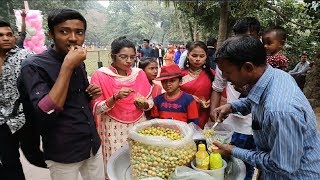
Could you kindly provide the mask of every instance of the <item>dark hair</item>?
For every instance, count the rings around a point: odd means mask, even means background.
[[[207,42],[207,46],[215,46],[217,42],[218,41],[214,38],[210,37],[208,38],[206,44]]]
[[[202,48],[205,52],[207,56],[205,64],[205,68],[204,69],[206,73],[209,77],[212,82],[214,80],[214,76],[211,71],[210,66],[209,56],[208,53],[208,49],[205,43],[201,41],[193,41],[195,42],[191,42],[189,47],[188,48],[188,54],[194,49],[198,47]],[[188,69],[188,67],[186,66],[189,60],[188,61],[188,57],[187,57],[185,62],[184,65],[184,69]],[[187,44],[188,46],[188,43]]]
[[[226,59],[228,60],[233,64],[241,68],[244,63],[247,62],[251,62],[255,65],[258,66],[262,66],[266,65],[266,52],[264,46],[259,39],[253,37],[248,35],[240,35],[242,36],[238,36],[232,37],[223,42],[223,43],[217,51],[216,54],[216,60],[222,60]]]
[[[122,48],[132,48],[136,53],[136,49],[134,44],[124,36],[120,37],[114,40],[113,41],[111,44],[111,56],[114,61],[115,59],[114,55],[118,53],[119,53]]]
[[[251,32],[256,31],[258,35],[259,34],[261,27],[260,23],[256,18],[252,17],[245,17],[239,20],[234,24],[233,28],[232,28],[235,35],[244,34],[249,30]]]
[[[185,47],[186,47],[187,51],[188,50],[192,43],[192,41],[188,41]]]
[[[84,24],[84,30],[86,30],[87,26],[87,24],[85,18],[77,11],[70,9],[56,9],[51,11],[50,11],[48,15],[48,27],[50,32],[53,32],[55,26],[68,20],[72,20],[76,19],[82,21]]]
[[[139,45],[138,45],[136,50],[138,53],[142,53],[141,52],[142,47]]]
[[[303,51],[300,56],[300,57],[303,56],[308,56],[308,53],[305,51]]]
[[[152,57],[142,57],[140,60],[139,64],[139,68],[141,68],[142,70],[146,70],[145,69],[149,64],[154,62],[158,64],[156,59]]]
[[[9,27],[12,31],[13,33],[13,30],[9,22],[8,22],[1,20],[0,21],[0,27]]]
[[[287,37],[287,35],[286,31],[283,27],[279,26],[274,26],[269,28],[263,33],[264,35],[271,32],[275,32],[276,34],[276,38],[282,42],[284,44],[285,41]]]
[[[150,42],[149,39],[143,39],[144,42],[145,40],[148,44]]]

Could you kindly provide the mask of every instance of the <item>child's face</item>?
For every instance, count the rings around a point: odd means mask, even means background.
[[[190,64],[191,67],[195,69],[201,69],[204,64],[206,63],[207,55],[204,49],[200,48],[201,47],[197,47],[193,49],[189,52],[188,57]]]
[[[150,81],[154,80],[157,76],[158,72],[158,64],[156,62],[152,62],[146,66],[144,71],[145,71],[146,74],[149,81]]]
[[[265,48],[268,55],[273,55],[280,51],[281,50],[283,46],[283,42],[276,37],[276,32],[270,32],[263,35],[262,40],[263,43]]]
[[[168,79],[166,80],[162,80],[161,82],[162,86],[167,93],[172,93],[178,90],[180,86],[181,82],[179,78],[177,77],[175,78]]]

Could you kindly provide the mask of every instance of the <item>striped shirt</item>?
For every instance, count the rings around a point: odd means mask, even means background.
[[[256,151],[252,151],[239,148],[234,148],[232,152],[234,156],[243,160],[255,166],[262,171],[262,179],[320,179],[320,134],[317,128],[316,117],[308,101],[291,76],[287,73],[269,66],[251,90],[247,98],[240,99],[231,103],[232,107],[235,112],[240,112],[247,115],[251,110],[253,119],[252,124],[254,140],[257,147]]]
[[[178,97],[174,99],[169,99],[166,97],[166,93],[164,93],[154,98],[154,105],[152,109],[151,110],[151,118],[171,119],[178,120],[189,123],[189,122],[193,122],[197,125],[199,121],[199,117],[198,112],[196,101],[194,100],[193,96],[182,91],[180,91],[180,93]]]

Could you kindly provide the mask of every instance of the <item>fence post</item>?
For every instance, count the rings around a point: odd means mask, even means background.
[[[100,51],[98,51],[98,68],[104,67],[103,66],[103,64],[101,60],[100,59]]]

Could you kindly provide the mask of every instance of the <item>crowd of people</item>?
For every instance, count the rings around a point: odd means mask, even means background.
[[[69,9],[59,9],[49,12],[48,19],[49,34],[54,43],[46,51],[36,54],[16,46],[16,38],[12,27],[6,21],[0,21],[0,61],[1,65],[0,94],[0,179],[25,180],[19,157],[19,146],[31,163],[40,167],[49,168],[51,179],[56,180],[78,180],[79,171],[84,180],[101,180],[108,179],[106,168],[107,162],[113,153],[128,143],[128,130],[135,124],[155,118],[179,120],[188,123],[192,122],[203,128],[208,121],[222,122],[231,125],[235,130],[230,144],[213,143],[219,148],[219,153],[226,158],[233,156],[244,161],[246,166],[246,179],[252,179],[255,166],[259,171],[258,179],[320,179],[320,136],[315,115],[308,101],[292,76],[306,75],[312,64],[307,61],[307,54],[302,54],[300,63],[292,70],[287,72],[288,60],[282,51],[286,37],[286,31],[281,27],[272,27],[262,33],[258,19],[250,17],[240,18],[233,27],[234,36],[224,41],[222,45],[216,49],[216,40],[210,37],[206,42],[196,41],[177,46],[168,45],[166,52],[161,44],[152,49],[148,39],[144,39],[144,46],[137,50],[135,44],[125,37],[119,37],[111,43],[111,54],[112,62],[110,66],[100,68],[94,72],[89,81],[84,62],[86,58],[86,50],[83,46],[87,26],[86,19],[77,11]],[[221,95],[226,92],[227,104],[221,106]],[[39,148],[41,135],[43,153]]]

